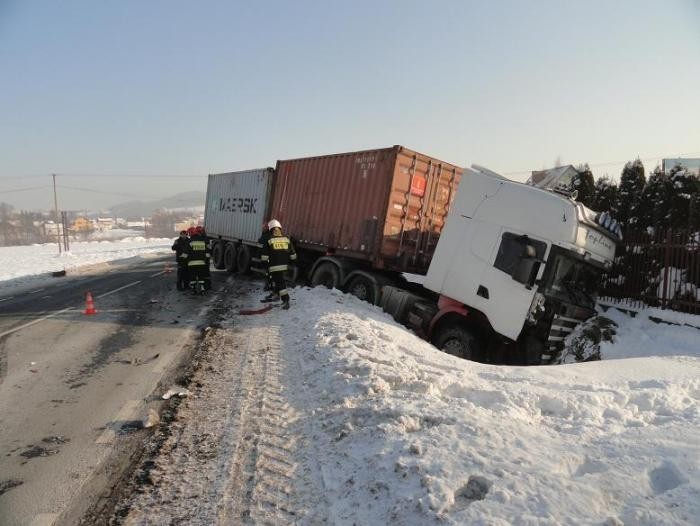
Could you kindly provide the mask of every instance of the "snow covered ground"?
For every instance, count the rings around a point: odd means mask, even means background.
[[[0,288],[3,282],[13,280],[13,284],[29,279],[33,276],[40,275],[62,270],[70,271],[78,267],[146,254],[164,251],[169,252],[173,240],[165,238],[156,238],[148,239],[141,237],[134,237],[116,241],[102,241],[72,242],[68,253],[58,254],[57,244],[47,244],[26,246],[0,247]]]
[[[652,323],[644,315],[634,319],[611,313],[620,325],[617,342],[604,348],[604,361],[547,367],[502,367],[468,362],[446,355],[404,329],[376,308],[337,291],[295,289],[292,309],[255,316],[225,316],[207,344],[211,350],[194,380],[193,395],[181,408],[172,433],[149,477],[152,483],[132,500],[127,524],[168,524],[181,521],[191,524],[282,523],[311,524],[442,524],[497,525],[520,524],[663,525],[700,524],[700,330]],[[256,305],[258,294],[241,285],[228,297],[235,307]]]

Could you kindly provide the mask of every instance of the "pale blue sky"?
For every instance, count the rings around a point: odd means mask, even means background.
[[[48,178],[8,178],[52,173],[105,174],[201,174],[273,165],[276,159],[401,144],[460,165],[481,164],[504,173],[544,168],[560,156],[566,162],[596,164],[652,157],[645,165],[652,169],[658,157],[700,152],[700,0],[634,1],[321,1],[253,2],[0,0],[0,191],[48,184]],[[66,208],[83,208],[128,200],[127,193],[156,197],[205,187],[205,178],[156,179],[64,177],[62,184],[125,194],[120,197],[61,189],[61,204]],[[31,192],[0,193],[0,199],[23,207],[50,208],[52,195],[44,189]],[[619,163],[596,166],[593,173],[619,175]]]

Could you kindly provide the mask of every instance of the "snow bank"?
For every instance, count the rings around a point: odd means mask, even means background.
[[[601,347],[601,357],[603,360],[621,358],[664,356],[691,356],[700,359],[700,316],[692,315],[657,309],[644,309],[639,311],[634,318],[614,309],[610,309],[604,315],[614,321],[619,326],[616,330],[617,334],[614,342],[602,342]],[[668,323],[653,323],[650,318],[660,319],[678,325],[672,325]]]
[[[62,270],[69,270],[86,265],[127,258],[144,254],[165,251],[170,252],[172,240],[165,238],[158,238],[148,239],[141,237],[136,237],[117,241],[101,241],[73,242],[70,246],[70,252],[58,255],[57,244],[49,244],[26,246],[0,247],[0,286],[3,281],[14,280]]]
[[[639,357],[551,367],[495,367],[464,361],[440,352],[404,329],[377,309],[334,290],[295,290],[293,311],[274,313],[260,324],[280,325],[283,357],[298,362],[301,378],[287,379],[297,407],[311,410],[305,433],[319,465],[331,524],[424,524],[438,519],[446,524],[544,524],[669,525],[700,523],[700,371],[699,334],[695,329],[653,324],[646,316],[631,319],[613,314],[620,325],[617,343],[604,347],[606,358]]]

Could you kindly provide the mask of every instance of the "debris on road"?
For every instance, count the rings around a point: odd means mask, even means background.
[[[45,448],[41,446],[31,446],[30,448],[20,454],[20,456],[30,459],[40,457],[45,457],[57,454],[59,452],[58,449],[51,449]]]
[[[167,400],[174,396],[182,397],[186,397],[192,394],[189,390],[183,387],[177,386],[172,386],[167,392],[162,395],[162,399]]]
[[[142,424],[143,428],[150,428],[158,425],[160,421],[160,417],[155,409],[149,409],[148,415],[143,419]]]
[[[10,490],[23,484],[25,481],[14,479],[4,480],[0,481],[0,496]]]
[[[64,444],[70,441],[71,440],[63,436],[58,435],[56,436],[50,436],[43,439],[42,440],[43,443],[52,444]]]

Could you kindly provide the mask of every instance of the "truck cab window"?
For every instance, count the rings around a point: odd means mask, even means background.
[[[527,238],[520,234],[506,232],[502,234],[502,238],[494,264],[494,267],[510,275],[512,275],[522,257],[527,256],[542,260],[546,251],[546,243],[531,238]],[[528,254],[527,249],[528,245],[535,249],[535,254]]]

